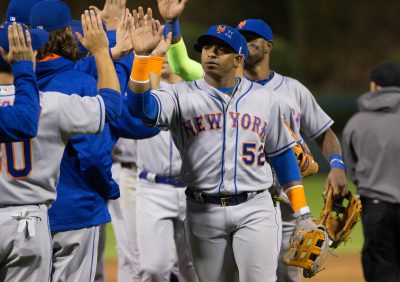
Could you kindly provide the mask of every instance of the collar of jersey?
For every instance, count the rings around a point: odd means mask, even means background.
[[[223,88],[217,88],[219,91],[228,95],[232,95],[233,96],[237,90],[238,87],[241,80],[239,77],[236,77],[236,79],[235,86],[231,87]]]
[[[197,88],[204,91],[209,95],[219,100],[224,102],[225,104],[229,103],[227,99],[230,99],[234,96],[229,96],[226,94],[213,87],[206,82],[204,78],[194,82]],[[238,100],[242,95],[246,94],[251,87],[252,87],[253,83],[247,79],[239,78],[239,82],[237,86],[236,93],[237,93],[233,99]]]
[[[248,79],[253,82],[261,85],[264,86],[273,79],[273,78],[275,74],[276,73],[272,70],[271,69],[270,74],[267,79],[257,80],[251,80],[245,76]]]

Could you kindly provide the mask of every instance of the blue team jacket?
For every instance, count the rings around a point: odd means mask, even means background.
[[[151,137],[158,133],[158,130],[146,127],[141,121],[130,116],[124,104],[122,116],[110,124],[106,124],[103,132],[100,136],[80,135],[73,138],[68,142],[60,168],[60,177],[57,189],[57,199],[49,210],[50,228],[52,232],[80,229],[94,226],[110,222],[111,218],[107,208],[107,200],[119,198],[119,187],[112,177],[111,172],[112,161],[111,156],[112,147],[120,137],[140,139]],[[83,96],[93,96],[97,94],[97,82],[95,78],[76,69],[73,62],[62,57],[37,63],[36,72],[40,91],[57,91],[67,94],[77,94]],[[125,81],[128,74],[121,71],[120,75],[124,74]],[[95,63],[89,60],[88,64]],[[123,90],[127,85],[122,85]]]

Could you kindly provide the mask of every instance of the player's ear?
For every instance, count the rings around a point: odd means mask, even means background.
[[[269,54],[271,51],[273,47],[273,42],[265,40],[264,41],[265,49],[265,53]]]
[[[244,56],[241,54],[235,54],[234,59],[234,66],[236,69],[242,64],[244,60]]]

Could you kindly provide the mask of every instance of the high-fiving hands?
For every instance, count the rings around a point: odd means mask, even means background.
[[[126,4],[127,0],[106,0],[105,4],[102,11],[97,6],[89,6],[89,9],[94,10],[97,15],[100,15],[101,18],[104,22],[106,24],[107,30],[116,30],[118,26],[118,19],[121,19],[124,13],[126,6]]]
[[[159,25],[155,21],[152,16],[152,10],[148,7],[146,16],[142,7],[139,7],[138,10],[133,10],[133,24],[131,25],[130,32],[131,41],[136,55],[151,55],[153,51],[154,51],[162,40],[164,40],[163,33],[164,28]]]
[[[159,11],[165,22],[171,22],[179,18],[181,15],[183,11],[188,0],[157,0]]]
[[[32,43],[30,34],[28,30],[23,30],[21,25],[16,23],[12,23],[14,24],[8,26],[8,31],[9,51],[7,52],[2,48],[0,46],[0,54],[5,61],[9,64],[11,64],[17,61],[30,61],[35,65],[35,53],[32,48]]]
[[[95,14],[93,10],[89,11],[87,9],[81,17],[83,35],[78,32],[76,32],[77,37],[84,47],[90,51],[94,56],[101,54],[108,53],[109,47],[109,42],[105,31],[103,27],[101,17]]]

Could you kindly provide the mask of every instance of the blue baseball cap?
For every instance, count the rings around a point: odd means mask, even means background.
[[[273,42],[273,34],[271,29],[269,25],[262,20],[260,19],[249,19],[241,21],[238,25],[237,28],[242,34],[245,32],[251,32],[256,34],[268,41]]]
[[[49,37],[49,35],[47,31],[38,29],[31,29],[29,30],[31,37],[33,50],[37,50],[44,46],[48,41]],[[13,24],[11,23],[3,23],[5,24],[0,24],[0,47],[2,47],[7,53],[9,50],[8,31],[8,27]],[[28,29],[25,25],[21,24],[23,31],[27,30]]]
[[[49,37],[49,33],[43,30],[33,29],[31,29],[30,32],[32,42],[32,46],[33,50],[37,50],[44,46],[48,41]],[[0,47],[2,47],[7,53],[9,50],[8,31],[8,27],[13,24],[11,23],[3,23],[5,24],[0,24]],[[0,55],[0,66],[2,66],[8,65],[7,64]],[[23,31],[27,30],[27,27],[23,24],[21,24]]]
[[[237,54],[243,54],[243,49],[245,44],[243,42],[242,37],[238,31],[238,30],[226,25],[216,25],[209,28],[206,33],[198,37],[196,44],[194,45],[194,49],[199,52],[201,52],[203,47],[212,39],[219,39],[229,47]]]
[[[9,22],[18,22],[26,24],[30,24],[30,14],[31,8],[39,2],[44,0],[11,0],[7,8],[6,17],[6,21]]]
[[[71,12],[69,6],[65,3],[61,1],[55,0],[47,0],[45,1],[41,1],[32,7],[30,14],[30,24],[32,28],[43,29],[49,32],[57,30],[69,26],[72,20],[71,16]]]

